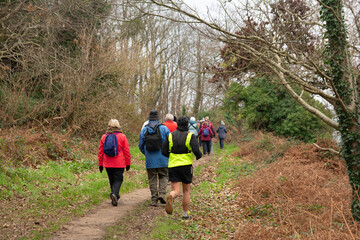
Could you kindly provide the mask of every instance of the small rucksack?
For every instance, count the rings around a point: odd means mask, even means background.
[[[202,135],[202,136],[206,137],[209,136],[209,129],[208,128],[204,128]]]
[[[162,139],[160,130],[159,126],[162,124],[158,124],[153,128],[151,128],[151,127],[147,125],[147,129],[145,133],[145,142],[146,150],[151,152],[152,151],[156,151],[161,149],[162,145]]]
[[[118,140],[116,136],[117,133],[112,133],[114,134],[105,134],[107,135],[104,142],[104,153],[109,156],[114,157],[118,155],[119,154],[118,145]]]

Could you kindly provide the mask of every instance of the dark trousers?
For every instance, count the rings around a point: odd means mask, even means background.
[[[224,147],[224,142],[225,138],[219,138],[220,142],[220,149],[223,149]]]
[[[206,154],[210,154],[210,149],[211,151],[210,145],[210,141],[202,141],[203,147],[203,154],[205,155]]]
[[[119,193],[121,186],[123,182],[123,178],[124,168],[106,168],[110,184],[111,192],[111,194],[114,194],[119,200],[120,196]]]
[[[200,136],[199,139],[199,146],[202,146],[202,142]]]

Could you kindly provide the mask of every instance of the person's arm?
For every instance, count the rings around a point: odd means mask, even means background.
[[[192,134],[190,142],[190,145],[192,149],[192,151],[196,157],[196,160],[200,159],[202,156],[202,154],[199,148],[198,142],[195,135],[193,134]]]
[[[162,155],[168,158],[169,158],[170,153],[169,150],[169,145],[168,136],[163,143],[162,146],[162,150],[161,148]]]
[[[139,137],[139,144],[138,146],[140,151],[145,155],[145,143],[144,134],[146,130],[146,127],[142,129]]]
[[[160,127],[160,131],[162,139],[162,143],[163,142],[167,139],[169,134],[170,134],[170,132],[169,128],[164,125],[160,125],[162,126],[158,126]]]
[[[103,150],[104,146],[104,140],[103,138],[105,137],[102,137],[100,141],[98,155],[98,162],[99,166],[103,166],[104,148]]]
[[[210,124],[209,126],[210,130],[212,133],[212,137],[215,137],[215,130],[213,124]]]
[[[218,133],[220,128],[220,127],[215,131]]]
[[[225,126],[224,130],[226,134],[227,132],[227,130]]]
[[[129,145],[127,139],[125,135],[124,134],[122,139],[123,143],[123,151],[125,159],[126,165],[126,166],[130,166],[131,164],[131,156],[129,148]]]

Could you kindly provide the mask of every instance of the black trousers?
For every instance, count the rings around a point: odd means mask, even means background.
[[[210,141],[202,141],[203,147],[203,154],[210,154],[211,148]]]
[[[220,142],[220,149],[223,149],[224,147],[224,142],[225,138],[219,138]]]
[[[124,168],[106,168],[110,184],[111,192],[111,194],[114,194],[119,200],[120,196],[119,193],[121,186],[123,182],[123,178]]]

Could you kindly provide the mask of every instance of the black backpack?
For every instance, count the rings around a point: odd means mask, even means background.
[[[163,124],[156,124],[153,129],[147,125],[147,129],[145,133],[145,144],[146,150],[150,152],[160,150],[162,146],[162,141],[161,134],[159,126]]]

